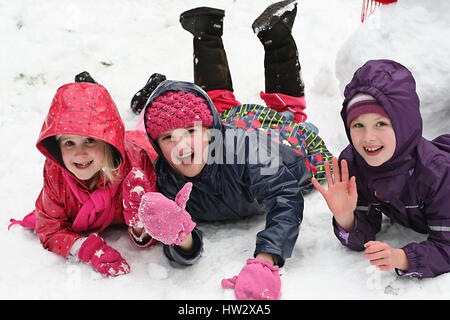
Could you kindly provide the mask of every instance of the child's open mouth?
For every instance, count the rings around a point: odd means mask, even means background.
[[[74,163],[75,166],[79,169],[84,169],[90,166],[93,162],[93,160],[83,163]]]
[[[193,164],[194,154],[194,152],[191,152],[182,156],[178,156],[178,160],[184,165],[188,165]]]
[[[383,146],[380,146],[376,147],[363,147],[363,148],[367,155],[374,156],[380,153],[383,148]]]

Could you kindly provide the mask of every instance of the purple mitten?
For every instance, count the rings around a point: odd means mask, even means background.
[[[183,239],[189,235],[196,225],[191,219],[190,215],[185,209],[192,187],[192,183],[188,182],[183,187],[176,196],[175,201],[170,200],[160,193],[156,192],[147,192],[142,198],[138,212],[138,217],[145,229],[153,238],[158,240],[167,245],[180,245]]]
[[[130,272],[130,267],[122,257],[118,251],[107,245],[105,241],[100,236],[93,234],[86,239],[81,246],[78,255],[79,259],[85,262],[90,262],[93,268],[95,269],[103,275],[115,277],[122,274],[126,274]]]
[[[246,265],[237,276],[227,279],[223,279],[221,283],[223,288],[234,288],[236,297],[239,300],[278,300],[280,295],[281,285],[280,275],[278,274],[279,267],[271,265],[268,261],[261,259],[248,259]]]

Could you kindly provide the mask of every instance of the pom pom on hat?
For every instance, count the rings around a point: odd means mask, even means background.
[[[368,94],[362,93],[358,93],[349,101],[347,105],[347,110],[346,125],[348,128],[353,119],[363,114],[370,113],[374,113],[379,114],[385,117],[390,118],[384,109],[374,97]]]
[[[152,139],[156,140],[161,133],[171,130],[181,128],[191,127],[200,123],[206,127],[212,127],[213,123],[213,116],[206,102],[203,98],[199,97],[192,93],[187,93],[180,91],[168,91],[157,97],[148,107],[145,114],[146,130]]]

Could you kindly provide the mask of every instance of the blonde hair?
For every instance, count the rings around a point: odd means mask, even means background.
[[[102,172],[104,176],[104,180],[105,184],[109,182],[112,184],[118,179],[117,173],[119,170],[122,163],[122,159],[115,156],[115,151],[113,146],[103,141],[99,140],[104,144],[104,157],[103,161]]]
[[[110,184],[114,184],[118,178],[118,174],[122,161],[121,157],[116,157],[114,147],[108,143],[104,141],[96,139],[103,144],[104,148],[104,156],[102,165],[102,169],[98,174],[96,179],[92,179],[88,184],[89,190],[94,190],[97,185],[99,179],[103,174],[104,179],[103,184],[103,188],[109,182]]]

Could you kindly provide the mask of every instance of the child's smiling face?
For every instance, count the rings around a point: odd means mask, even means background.
[[[161,133],[157,139],[157,142],[165,158],[170,164],[175,169],[181,174],[186,177],[193,177],[199,174],[202,170],[206,163],[209,143],[209,137],[207,133],[208,128],[200,126],[195,126],[179,129],[171,130]]]
[[[79,180],[87,181],[94,177],[94,175],[102,169],[105,150],[104,142],[93,138],[77,135],[62,135],[58,141],[61,151],[64,164],[68,170],[76,176]]]
[[[350,124],[350,134],[353,145],[357,151],[370,166],[376,167],[381,165],[390,159],[394,154],[396,147],[396,137],[390,119],[379,114],[375,113],[367,113],[359,116],[352,120]]]

